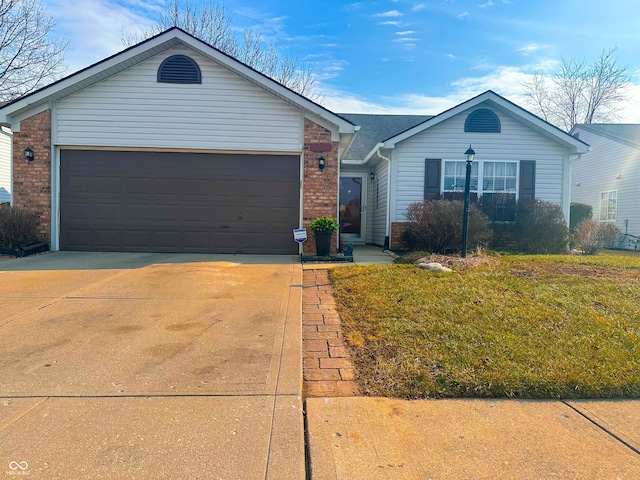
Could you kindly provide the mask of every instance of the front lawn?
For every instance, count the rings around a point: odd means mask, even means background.
[[[583,256],[516,256],[490,257],[486,263],[449,273],[435,273],[410,265],[383,265],[347,267],[333,270],[331,275],[345,336],[352,349],[361,387],[367,394],[411,398],[447,397],[595,398],[640,397],[640,257],[615,255]]]

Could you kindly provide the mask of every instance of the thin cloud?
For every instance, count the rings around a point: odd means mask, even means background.
[[[385,21],[383,22],[378,22],[378,25],[388,25],[392,26],[401,27],[405,25],[404,23],[397,21]]]
[[[448,53],[444,55],[452,61],[456,59],[456,56],[450,53]]]
[[[483,4],[479,4],[480,9],[481,8],[485,8],[494,6],[494,4],[492,0],[488,0],[487,2]]]
[[[407,31],[403,31],[395,32],[396,35],[400,35],[402,36],[415,34],[417,32],[413,30],[405,30]]]
[[[456,16],[457,19],[461,20],[469,16],[469,13],[466,11]]]
[[[343,7],[343,10],[348,11],[356,10],[360,8],[364,5],[364,2],[356,2],[354,3],[348,4]]]
[[[392,10],[388,11],[379,13],[372,15],[375,17],[389,18],[402,16],[403,14],[397,10]]]
[[[423,3],[420,3],[415,5],[411,8],[412,13],[413,12],[418,12],[423,10],[427,8],[427,5]]]
[[[536,43],[529,43],[515,50],[519,53],[525,56],[531,55],[540,51],[550,48],[550,45],[543,45]]]
[[[419,40],[418,38],[404,37],[400,37],[402,38],[397,38],[393,40],[394,42],[403,43],[410,42],[414,42]]]

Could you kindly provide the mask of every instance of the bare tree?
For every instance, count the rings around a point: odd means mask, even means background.
[[[55,21],[47,12],[39,0],[0,0],[0,100],[8,101],[33,91],[61,77],[65,70],[63,53],[69,43],[51,36]]]
[[[227,9],[224,3],[217,3],[213,0],[203,4],[196,3],[192,0],[171,0],[154,25],[148,30],[143,30],[136,34],[122,34],[121,38],[124,46],[130,46],[174,26],[179,27],[198,38],[302,95],[312,98],[316,97],[314,90],[316,77],[311,67],[307,65],[300,65],[297,58],[283,55],[274,44],[265,42],[259,32],[254,29],[245,29],[242,36],[237,35],[233,25],[232,13]]]
[[[529,81],[523,83],[523,90],[533,111],[544,119],[568,131],[578,123],[608,122],[616,119],[622,103],[626,100],[625,93],[630,79],[629,66],[619,66],[615,56],[616,48],[603,51],[591,66],[583,59],[562,59],[560,69],[550,78],[535,72]]]

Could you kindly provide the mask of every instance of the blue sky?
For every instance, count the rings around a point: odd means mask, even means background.
[[[319,102],[334,111],[345,112],[436,114],[487,89],[492,89],[525,107],[521,84],[533,70],[550,74],[563,56],[593,59],[605,48],[618,47],[618,63],[630,65],[633,76],[620,121],[640,122],[640,15],[637,0],[397,0],[351,2],[325,1],[226,0],[238,28],[249,27],[258,29],[266,40],[275,42],[283,52],[313,65],[318,77]],[[70,71],[75,71],[122,49],[121,33],[150,25],[167,0],[43,0],[58,20],[58,34],[71,41],[66,57]]]

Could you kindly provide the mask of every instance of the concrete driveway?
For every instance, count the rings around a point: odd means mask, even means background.
[[[301,391],[301,267],[297,257],[261,257],[60,252],[0,262],[0,475],[27,472],[34,478],[185,478],[263,479],[304,478],[304,454]]]

